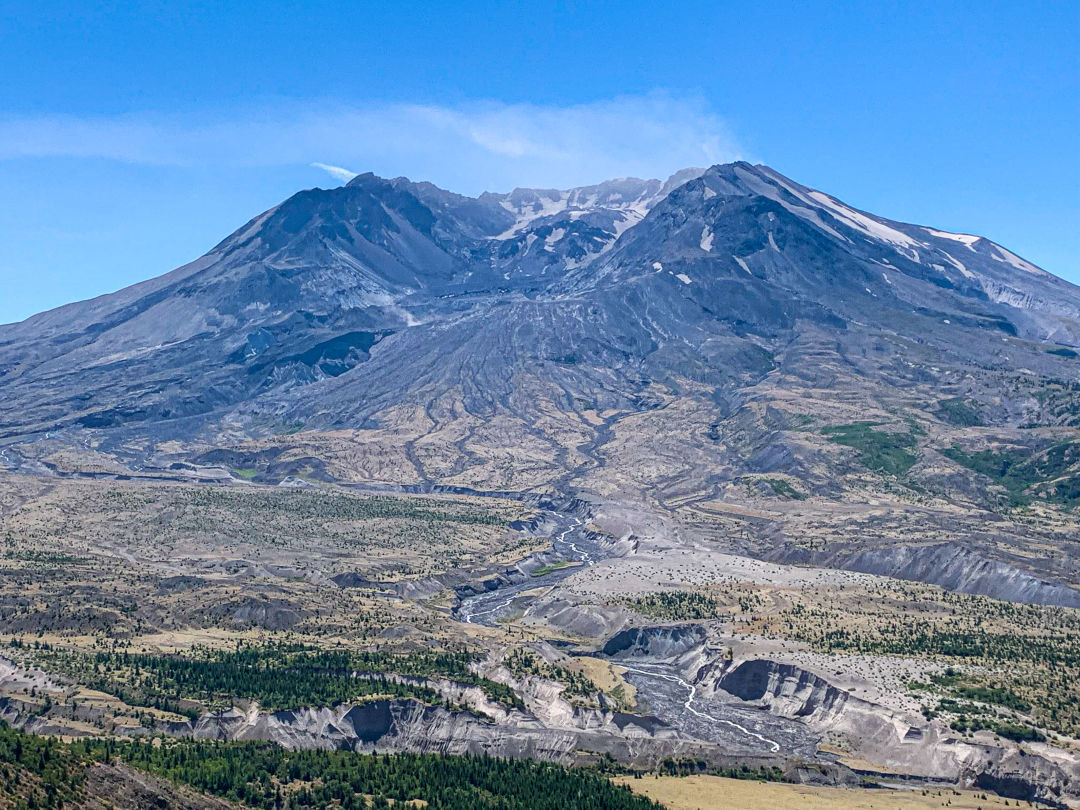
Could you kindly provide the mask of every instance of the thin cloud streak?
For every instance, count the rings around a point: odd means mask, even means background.
[[[658,93],[563,106],[485,102],[456,106],[393,104],[365,106],[338,104],[282,104],[220,117],[188,118],[149,113],[106,117],[51,116],[28,118],[0,118],[0,159],[95,158],[147,165],[239,168],[307,165],[320,168],[340,180],[353,173],[341,166],[360,166],[380,174],[430,180],[467,193],[507,189],[516,185],[572,186],[618,176],[662,177],[686,166],[718,163],[743,157],[742,151],[721,118],[701,100]]]
[[[334,166],[318,162],[314,162],[309,165],[315,168],[321,169],[342,182],[346,183],[358,176],[358,173],[342,167]]]

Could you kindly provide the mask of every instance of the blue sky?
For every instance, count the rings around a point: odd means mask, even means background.
[[[1060,276],[1080,281],[1080,2],[876,3],[645,2],[516,3],[198,2],[9,2],[0,2],[0,323],[152,277],[199,256],[247,219],[301,188],[338,182],[314,163],[426,179],[467,194],[526,185],[565,186],[625,175],[666,176],[680,167],[741,158],[769,164],[794,179],[883,216],[988,236]]]

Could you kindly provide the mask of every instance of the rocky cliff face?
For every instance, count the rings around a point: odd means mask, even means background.
[[[862,699],[797,666],[764,659],[751,659],[709,664],[696,673],[703,690],[719,690],[747,702],[751,702],[776,715],[796,719],[834,740],[843,739],[862,757],[901,773],[915,773],[995,790],[1006,796],[1055,803],[1080,800],[1080,759],[1045,746],[1042,751],[1026,751],[1017,746],[984,744],[963,740],[938,722],[896,712]]]
[[[174,782],[147,774],[122,764],[95,763],[87,768],[83,788],[88,797],[80,806],[80,810],[101,810],[120,807],[130,810],[156,810],[162,808],[174,810],[232,810],[236,806],[227,801],[191,789]]]
[[[606,656],[620,658],[648,657],[657,660],[666,660],[675,659],[693,650],[700,648],[705,643],[705,631],[703,626],[695,624],[651,627],[632,627],[618,632],[605,642],[601,652]]]
[[[588,763],[606,754],[627,765],[653,769],[668,758],[686,758],[720,768],[742,766],[779,768],[793,780],[829,784],[855,784],[857,780],[847,767],[816,763],[811,767],[798,757],[782,755],[739,756],[721,746],[695,739],[653,717],[627,714],[606,709],[575,709],[559,696],[562,686],[539,682],[525,685],[530,710],[509,712],[493,706],[493,713],[453,710],[412,700],[373,700],[366,703],[266,712],[253,705],[245,711],[236,708],[184,722],[159,722],[150,732],[198,739],[271,741],[291,750],[317,749],[365,752],[409,752],[529,758],[572,764]],[[58,720],[46,720],[37,715],[38,705],[5,698],[0,701],[0,720],[33,733],[80,736],[85,730]],[[117,732],[135,734],[150,733],[144,728],[127,727]],[[456,693],[452,686],[445,693]]]
[[[883,545],[865,548],[847,546],[833,549],[812,550],[780,546],[767,556],[778,563],[809,564],[932,584],[954,592],[981,595],[1003,601],[1080,608],[1080,591],[1070,585],[1052,581],[1020,566],[1025,561],[1016,559],[994,559],[978,550],[981,538],[977,540]]]
[[[494,723],[470,714],[408,701],[377,700],[369,703],[284,712],[232,711],[164,729],[170,735],[225,740],[270,740],[292,749],[324,749],[390,752],[394,751],[532,758],[570,764],[589,762],[597,755],[609,755],[623,764],[652,768],[669,758],[690,758],[720,768],[738,765],[777,767],[799,781],[816,781],[829,784],[850,784],[856,781],[847,768],[823,765],[806,770],[800,759],[786,756],[735,757],[723,747],[696,740],[652,718],[609,712],[564,715],[552,726],[542,718],[519,714]]]
[[[775,742],[789,749],[795,739],[781,727],[754,722],[753,712],[743,714],[748,707],[797,724],[816,739],[862,762],[873,763],[874,771],[910,775],[996,790],[1007,796],[1065,807],[1080,803],[1080,759],[1072,752],[1042,743],[1019,745],[985,735],[979,739],[964,739],[938,720],[927,720],[920,714],[891,708],[855,694],[853,688],[841,686],[822,673],[786,661],[760,657],[729,656],[723,649],[709,647],[706,630],[700,625],[648,625],[625,629],[610,637],[600,654],[611,657],[629,672],[646,678],[635,681],[639,698],[660,706],[670,703],[682,716],[703,718],[711,729],[729,725],[765,744]]]
[[[902,546],[858,552],[847,558],[830,561],[830,566],[868,573],[935,584],[952,591],[984,595],[999,600],[1080,608],[1080,591],[1068,586],[1046,581],[1014,566],[987,558],[956,543],[943,543],[926,546]]]

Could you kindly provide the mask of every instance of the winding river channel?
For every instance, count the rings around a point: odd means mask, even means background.
[[[627,671],[624,677],[635,687],[639,698],[655,716],[683,732],[699,739],[728,745],[734,750],[760,754],[795,753],[813,756],[816,742],[801,724],[771,715],[766,711],[713,697],[702,696],[695,685],[687,681],[672,664],[643,657],[613,661]],[[546,586],[549,590],[578,570],[611,556],[609,549],[589,539],[581,518],[561,513],[551,513],[558,525],[552,536],[553,553],[561,560],[580,564],[552,570],[540,576],[513,580],[505,578],[494,589],[463,598],[453,614],[461,622],[495,626],[503,619],[524,609],[535,596],[531,592]]]
[[[567,563],[581,563],[552,570],[542,576],[534,577],[528,576],[517,582],[509,581],[494,589],[462,599],[454,611],[454,617],[458,620],[467,623],[495,626],[499,620],[510,614],[528,600],[522,593],[544,586],[554,586],[584,566],[588,566],[607,556],[604,549],[598,544],[588,539],[582,519],[576,516],[559,513],[552,513],[558,524],[552,539],[553,553]]]

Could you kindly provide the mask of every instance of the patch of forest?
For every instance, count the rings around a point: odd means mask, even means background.
[[[660,805],[613,783],[597,769],[573,769],[538,761],[422,754],[362,754],[338,751],[289,751],[269,742],[221,742],[202,740],[138,740],[86,739],[67,744],[15,730],[0,721],[0,805],[18,810],[71,807],[83,797],[86,769],[96,762],[123,762],[137,769],[250,808],[265,810],[294,810],[335,807],[345,810],[364,810],[408,804],[439,810],[660,810]]]
[[[195,649],[187,656],[109,651],[86,653],[44,649],[35,655],[41,665],[69,676],[88,688],[114,695],[130,705],[162,709],[195,718],[207,708],[224,708],[253,700],[268,711],[341,704],[372,696],[411,698],[430,703],[443,702],[436,690],[408,679],[443,678],[482,689],[489,699],[508,706],[521,707],[520,699],[505,685],[477,676],[470,668],[472,653],[451,651],[398,654],[382,651],[325,650],[302,645],[242,645],[233,650]]]

